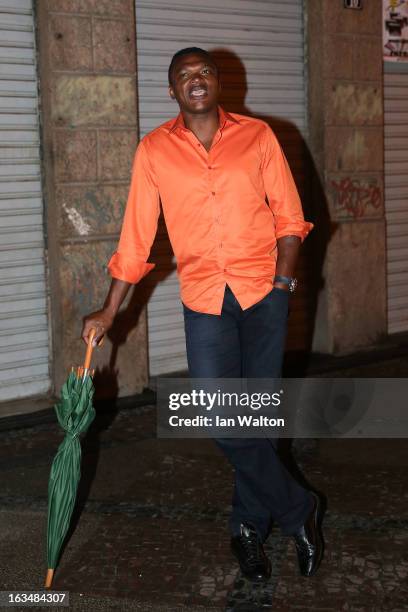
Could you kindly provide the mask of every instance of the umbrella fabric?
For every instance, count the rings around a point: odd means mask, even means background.
[[[71,372],[61,391],[61,400],[55,407],[57,418],[66,435],[59,447],[51,468],[48,490],[48,511],[47,554],[48,568],[54,569],[57,564],[61,548],[67,533],[75,503],[77,491],[81,473],[81,446],[79,440],[79,435],[87,430],[96,415],[92,402],[94,387],[90,376],[78,377],[75,372]]]

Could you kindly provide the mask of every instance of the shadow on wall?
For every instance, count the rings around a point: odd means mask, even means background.
[[[315,330],[318,300],[324,285],[323,268],[327,246],[336,229],[336,224],[331,222],[326,196],[308,146],[296,125],[281,117],[254,113],[245,103],[248,87],[245,66],[239,57],[228,49],[216,48],[210,50],[216,60],[220,70],[222,86],[220,104],[229,111],[260,118],[268,123],[276,135],[287,158],[301,196],[305,218],[315,224],[314,228],[303,244],[297,268],[296,275],[299,281],[299,287],[292,299],[288,332],[287,350],[284,373],[291,376],[302,376],[307,368]]]

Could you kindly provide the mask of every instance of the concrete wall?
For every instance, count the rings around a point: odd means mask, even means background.
[[[307,24],[310,148],[316,169],[313,204],[315,211],[316,229],[323,266],[320,283],[313,349],[331,353],[343,353],[374,344],[386,334],[386,282],[385,231],[383,189],[383,110],[381,1],[375,0],[364,1],[362,10],[343,9],[343,0],[309,0],[307,4]]]
[[[47,214],[48,253],[51,301],[54,378],[56,390],[60,387],[70,366],[82,362],[84,345],[79,339],[83,316],[101,306],[110,281],[106,265],[116,245],[129,186],[131,164],[138,139],[136,77],[135,24],[133,0],[41,0],[36,2],[42,120],[44,170]],[[135,295],[122,314],[104,347],[96,352],[95,363],[102,372],[97,387],[100,395],[127,395],[141,391],[147,380],[147,347],[145,310]]]

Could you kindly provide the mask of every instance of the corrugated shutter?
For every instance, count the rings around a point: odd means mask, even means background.
[[[188,46],[199,46],[216,52],[222,72],[223,94],[221,102],[227,110],[262,117],[269,122],[279,137],[301,190],[303,186],[303,148],[301,142],[301,134],[305,135],[305,98],[302,0],[271,1],[227,0],[209,0],[204,3],[194,0],[135,0],[138,62],[138,87],[140,134],[142,136],[179,112],[177,105],[169,99],[167,91],[167,71],[171,57],[178,49]],[[150,259],[158,264],[156,270],[146,279],[153,289],[148,308],[150,374],[155,375],[172,372],[186,368],[185,345],[182,310],[179,297],[177,278],[163,222]],[[301,293],[292,314],[292,337],[301,342],[299,328],[305,328]]]
[[[39,131],[34,24],[31,0],[0,0],[0,233],[0,400],[5,400],[44,393],[49,389],[49,360],[43,229],[43,209],[40,174]]]
[[[384,73],[384,90],[385,168],[385,205],[387,228],[387,272],[388,294],[388,329],[389,333],[408,331],[408,70],[403,73]]]

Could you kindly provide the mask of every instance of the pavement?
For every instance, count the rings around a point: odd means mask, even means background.
[[[118,411],[100,411],[83,442],[83,462],[81,488],[71,532],[54,579],[53,589],[70,592],[70,610],[138,610],[160,612],[194,611],[251,612],[264,611],[406,611],[408,598],[408,445],[406,439],[340,439],[298,440],[282,456],[298,477],[324,496],[327,506],[324,522],[326,549],[320,571],[312,578],[299,577],[293,541],[274,527],[265,547],[274,566],[270,582],[256,586],[243,579],[229,550],[228,519],[233,475],[231,469],[211,440],[157,440],[155,405],[139,406]],[[42,590],[46,568],[45,537],[46,533],[47,487],[50,465],[63,435],[55,421],[0,432],[0,590]],[[349,368],[335,375],[351,376],[408,376],[408,357],[400,357]]]

